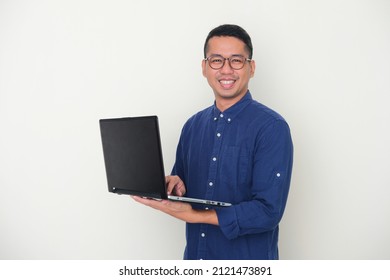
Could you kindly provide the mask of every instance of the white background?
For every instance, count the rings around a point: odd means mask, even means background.
[[[245,28],[252,37],[257,70],[250,84],[251,92],[256,99],[282,114],[291,126],[295,148],[295,159],[290,195],[280,231],[280,255],[282,259],[390,259],[389,157],[390,83],[390,2],[385,0],[336,0],[320,1],[298,0],[185,1],[175,0],[158,1],[80,0],[56,1],[0,0],[0,259],[181,259],[184,245],[184,223],[136,203],[127,197],[110,194],[107,189],[98,122],[100,118],[155,114],[159,116],[166,171],[171,169],[181,127],[192,114],[213,103],[213,95],[201,73],[201,63],[204,39],[212,28],[223,23],[235,23]]]

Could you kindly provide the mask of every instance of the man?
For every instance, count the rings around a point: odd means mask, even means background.
[[[231,207],[217,207],[203,206],[165,200],[157,201],[134,197],[135,200],[171,215],[186,222],[186,235],[187,243],[183,259],[278,259],[278,226],[284,211],[288,195],[292,169],[293,149],[289,127],[281,116],[253,99],[248,89],[248,85],[255,72],[255,62],[252,58],[253,49],[250,37],[241,27],[234,25],[222,25],[212,30],[207,37],[204,47],[204,59],[202,63],[202,71],[214,93],[215,99],[214,105],[192,116],[183,127],[177,150],[176,160],[171,176],[166,176],[167,192],[181,196],[186,195],[211,200],[218,200],[233,203]]]

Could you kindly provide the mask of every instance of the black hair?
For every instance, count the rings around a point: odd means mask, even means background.
[[[222,37],[226,36],[230,37],[234,37],[242,41],[245,45],[249,53],[249,59],[252,59],[253,52],[253,48],[250,36],[249,35],[243,28],[237,25],[228,24],[224,24],[217,27],[212,30],[211,30],[206,39],[204,46],[204,58],[206,58],[206,54],[208,46],[208,41],[213,37]]]

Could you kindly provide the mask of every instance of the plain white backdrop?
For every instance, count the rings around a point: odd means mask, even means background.
[[[251,92],[256,99],[282,114],[290,124],[295,147],[295,160],[290,194],[285,214],[280,226],[280,255],[282,259],[390,259],[390,180],[389,175],[390,109],[390,2],[385,0],[329,0],[325,1],[291,0],[194,1],[92,0],[44,1],[0,0],[0,259],[181,259],[184,246],[184,223],[136,203],[127,197],[110,194],[107,189],[98,122],[100,118],[155,114],[159,116],[166,171],[171,169],[181,127],[192,114],[213,103],[213,95],[201,73],[201,63],[204,40],[211,29],[223,23],[235,23],[245,28],[252,37],[257,70],[250,84]]]

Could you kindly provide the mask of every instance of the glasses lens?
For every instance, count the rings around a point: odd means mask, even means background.
[[[215,55],[217,56],[212,56],[208,58],[209,64],[211,68],[215,69],[219,69],[223,67],[225,59],[221,56]]]
[[[245,58],[241,56],[232,56],[229,60],[231,68],[236,69],[234,70],[238,70],[242,68],[243,68],[245,62]]]

